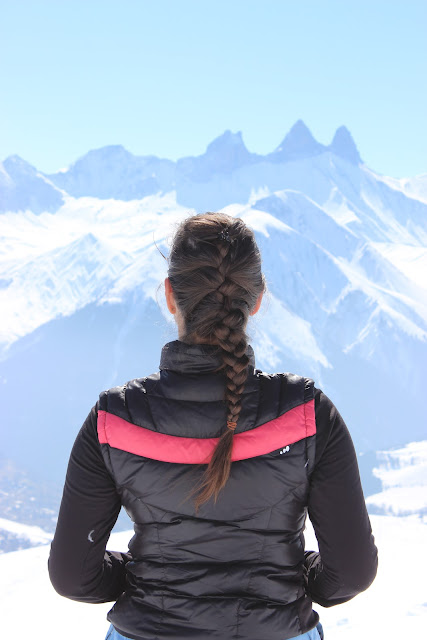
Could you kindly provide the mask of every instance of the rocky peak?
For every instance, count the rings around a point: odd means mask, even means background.
[[[336,131],[332,142],[329,148],[332,152],[341,157],[354,164],[358,164],[362,162],[361,158],[355,143],[349,131],[345,126],[341,126]]]
[[[316,141],[311,132],[300,118],[292,127],[281,143],[269,157],[272,160],[276,162],[285,162],[311,156],[317,155],[321,153],[326,149],[323,145]]]

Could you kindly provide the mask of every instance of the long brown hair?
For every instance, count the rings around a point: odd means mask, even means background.
[[[224,398],[227,409],[227,422],[199,486],[194,491],[200,491],[195,501],[196,510],[213,496],[216,502],[219,493],[226,483],[230,473],[233,436],[241,409],[241,397],[247,377],[249,360],[247,353],[248,340],[245,330],[249,314],[255,307],[258,297],[265,289],[265,282],[261,269],[261,256],[252,230],[240,219],[221,213],[206,213],[189,217],[182,222],[175,233],[169,258],[168,275],[176,303],[185,323],[185,335],[180,337],[182,341],[191,343],[196,342],[218,345],[222,360],[219,370],[223,371],[225,378],[225,391]]]

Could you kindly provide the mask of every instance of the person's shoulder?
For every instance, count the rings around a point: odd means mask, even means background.
[[[130,379],[124,383],[102,391],[99,395],[98,404],[98,409],[114,413],[127,405],[130,401],[145,395],[147,391],[147,387],[158,382],[160,374],[158,371],[143,377]]]
[[[295,373],[289,372],[279,372],[271,373],[258,369],[254,369],[254,376],[260,379],[262,383],[268,386],[272,386],[280,389],[282,393],[294,393],[298,392],[303,398],[304,402],[306,402],[314,399],[315,387],[315,383],[312,378]]]

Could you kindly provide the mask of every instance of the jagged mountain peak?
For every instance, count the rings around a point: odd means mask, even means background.
[[[192,180],[196,182],[207,182],[216,174],[229,174],[239,168],[251,163],[257,158],[256,154],[250,153],[244,144],[241,131],[234,133],[227,129],[225,132],[213,140],[208,146],[205,153],[199,156],[183,158],[177,161],[177,170],[178,176],[185,176],[185,180]]]
[[[300,138],[304,137],[311,140],[315,140],[310,130],[302,119],[298,119],[291,128],[288,133],[285,137],[285,139],[291,139],[292,137],[296,137]]]
[[[206,153],[210,153],[214,152],[216,153],[225,151],[230,148],[240,148],[249,154],[249,153],[243,141],[242,134],[241,130],[235,133],[227,129],[225,132],[216,138],[209,144],[207,148]]]
[[[277,161],[288,161],[319,154],[325,150],[325,146],[316,141],[316,140],[309,129],[300,118],[291,128],[281,143],[270,156],[270,159]]]
[[[354,164],[358,164],[362,162],[361,158],[353,138],[349,130],[343,125],[336,130],[332,143],[329,148],[334,153]]]

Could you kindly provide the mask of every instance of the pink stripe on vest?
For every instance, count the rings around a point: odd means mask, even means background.
[[[204,439],[174,436],[156,432],[133,424],[113,414],[98,410],[98,435],[100,443],[137,455],[164,462],[192,464],[207,464],[219,439],[215,438]],[[316,433],[316,427],[314,409],[314,399],[290,410],[284,414],[251,430],[235,434],[233,438],[232,461],[242,460],[265,454],[294,443]]]

